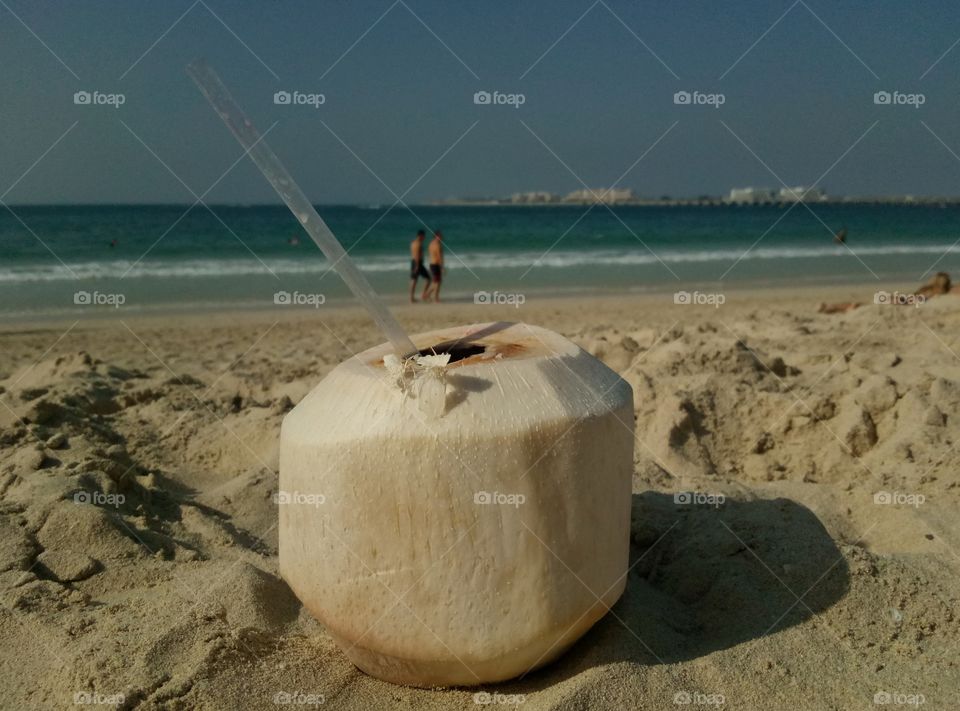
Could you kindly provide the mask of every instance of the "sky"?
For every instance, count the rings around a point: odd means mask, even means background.
[[[617,184],[645,196],[720,195],[735,186],[820,185],[830,194],[960,195],[960,6],[953,2],[784,0],[780,2],[645,2],[608,0],[457,3],[421,0],[306,2],[203,0],[50,2],[43,0],[0,0],[0,200],[9,203],[193,203],[276,203],[277,199],[188,77],[183,67],[198,56],[212,64],[311,200],[320,203],[384,204],[541,190],[559,193]],[[508,103],[475,103],[475,93],[485,91]],[[276,92],[287,92],[305,103],[275,103]],[[76,92],[90,92],[91,104],[75,103]],[[691,103],[675,103],[676,92],[689,92]],[[877,92],[888,92],[891,103],[874,103]]]

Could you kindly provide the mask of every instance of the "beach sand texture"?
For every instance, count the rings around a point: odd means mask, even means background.
[[[820,301],[868,300],[862,293],[816,291],[728,293],[723,307],[673,305],[670,296],[530,301],[521,308],[457,305],[402,307],[397,314],[411,332],[493,319],[521,320],[557,331],[599,357],[633,386],[637,434],[632,502],[631,568],[625,594],[609,614],[555,663],[522,679],[480,689],[480,700],[532,710],[702,707],[835,709],[873,708],[874,700],[922,695],[928,710],[960,706],[960,490],[956,444],[960,407],[960,297],[940,296],[918,308],[868,305],[841,315],[816,314]],[[475,708],[477,689],[422,690],[387,684],[357,670],[280,579],[277,562],[277,474],[279,433],[282,417],[340,361],[383,340],[357,309],[326,309],[3,326],[0,330],[0,697],[7,708],[64,708],[80,701],[111,698],[123,708],[215,709],[278,708],[277,701],[321,702],[326,709]],[[387,613],[395,618],[409,614],[401,603]]]

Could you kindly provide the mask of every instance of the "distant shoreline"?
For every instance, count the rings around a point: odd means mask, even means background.
[[[454,200],[434,201],[410,205],[433,207],[508,207],[527,208],[550,207],[585,207],[590,205],[616,207],[731,207],[744,208],[778,206],[785,207],[799,202],[810,205],[894,205],[917,206],[945,205],[960,206],[960,197],[907,197],[855,197],[827,198],[803,201],[790,200],[734,201],[724,198],[683,198],[658,200],[652,199],[637,199],[609,202],[573,201],[562,200],[546,202],[512,202],[508,200]]]

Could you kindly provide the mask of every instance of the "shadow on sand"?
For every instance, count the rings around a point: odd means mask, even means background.
[[[728,501],[719,506],[674,504],[673,495],[648,492],[633,495],[631,565],[626,591],[610,612],[556,662],[519,680],[496,686],[503,693],[532,693],[597,666],[617,662],[632,662],[644,665],[668,664],[693,659],[797,625],[838,602],[849,588],[849,573],[846,562],[818,518],[808,509],[788,499]]]

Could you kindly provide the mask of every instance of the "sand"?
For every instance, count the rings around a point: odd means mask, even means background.
[[[555,329],[604,360],[634,387],[637,424],[630,571],[626,594],[610,613],[556,663],[515,682],[477,689],[422,690],[392,686],[355,669],[277,575],[277,439],[283,415],[339,361],[382,340],[366,317],[352,307],[147,317],[117,313],[103,320],[0,326],[0,696],[3,707],[62,708],[81,702],[116,703],[120,708],[225,709],[312,705],[332,709],[520,707],[524,709],[715,708],[867,709],[877,702],[941,709],[960,706],[960,505],[957,440],[960,403],[960,296],[939,296],[920,307],[874,306],[864,289],[727,292],[723,306],[673,305],[671,295],[527,301],[520,309],[466,304],[401,306],[397,315],[411,331],[496,319],[521,320]],[[818,303],[856,300],[868,305],[844,314],[817,314]]]

